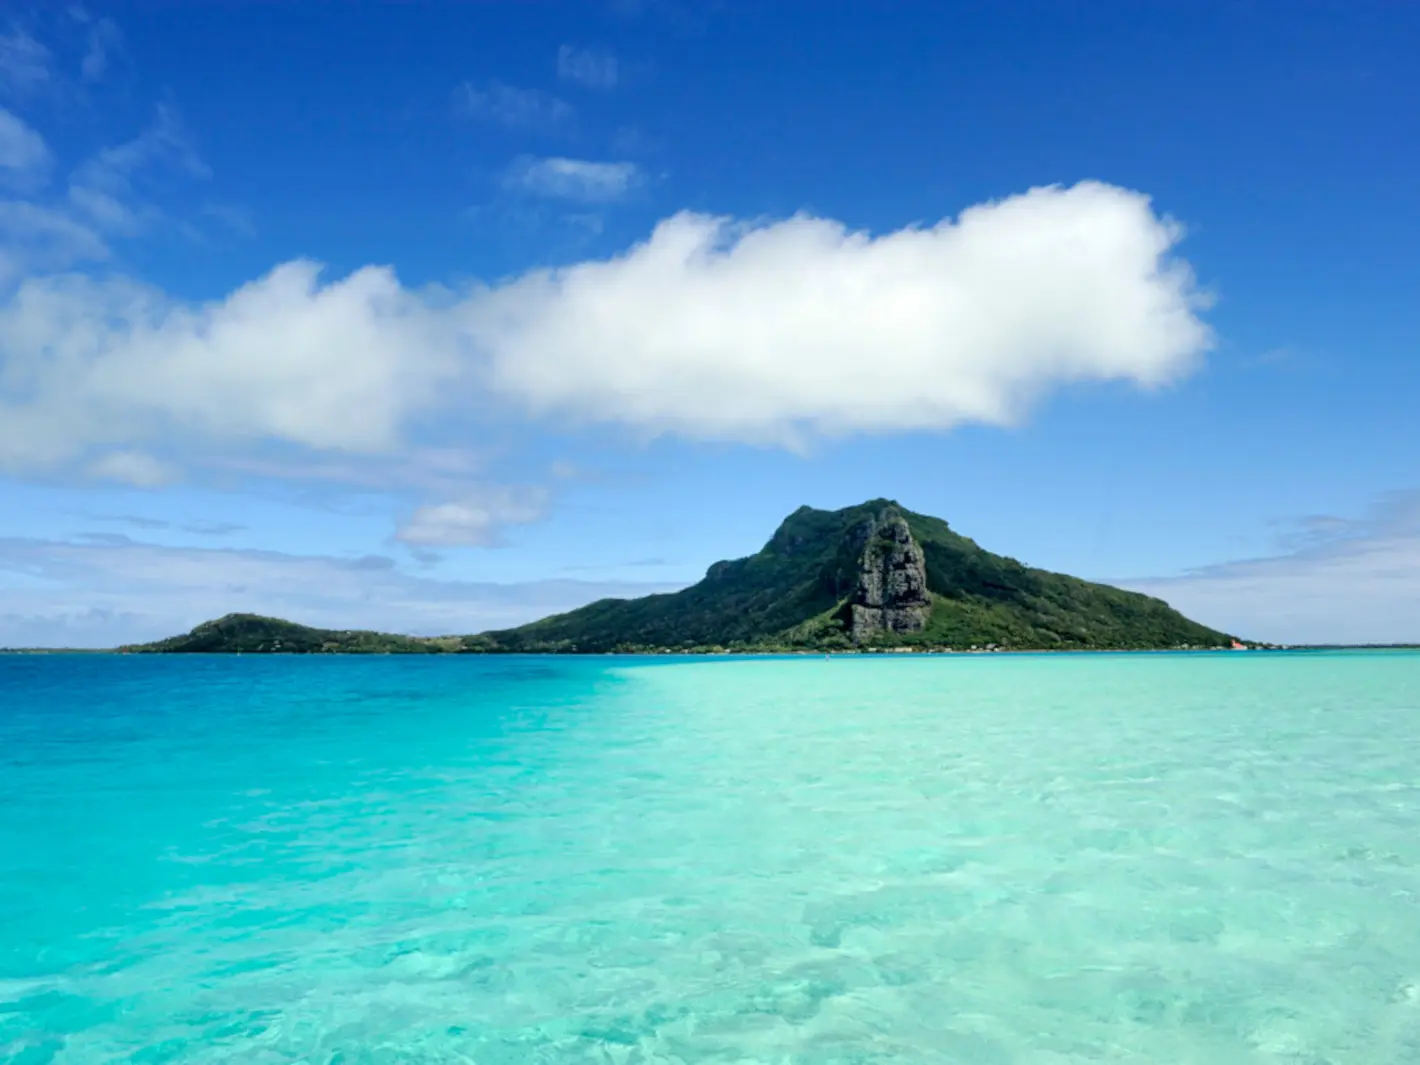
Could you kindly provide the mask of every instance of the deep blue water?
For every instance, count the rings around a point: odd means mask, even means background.
[[[1247,654],[662,661],[548,658],[0,656],[0,1060],[11,1062],[683,1062],[1420,1062],[1420,654]]]

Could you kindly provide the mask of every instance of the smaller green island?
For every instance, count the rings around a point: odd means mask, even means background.
[[[451,653],[867,653],[1220,649],[1262,647],[1190,620],[1157,598],[1031,567],[985,550],[938,518],[916,514],[885,498],[834,512],[802,507],[786,518],[759,553],[713,564],[702,581],[680,591],[631,599],[606,599],[516,628],[461,636],[418,637],[359,630],[329,630],[251,614],[231,614],[162,641],[119,648],[124,653],[446,654]]]

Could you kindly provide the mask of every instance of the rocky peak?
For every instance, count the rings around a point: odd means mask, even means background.
[[[862,544],[855,590],[850,605],[850,633],[855,642],[863,642],[883,633],[902,633],[920,631],[925,627],[931,610],[923,551],[914,539],[906,521],[895,508],[887,508],[854,531]]]

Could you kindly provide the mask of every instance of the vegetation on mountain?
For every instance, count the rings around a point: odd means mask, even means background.
[[[803,507],[789,516],[759,552],[743,559],[713,564],[702,581],[682,591],[630,600],[605,600],[515,629],[474,637],[480,649],[511,651],[599,651],[674,649],[799,650],[847,650],[857,648],[1149,649],[1230,646],[1232,637],[1187,619],[1159,599],[1038,569],[987,551],[950,528],[945,521],[907,511],[890,500],[879,500],[832,512]],[[854,640],[853,607],[863,605],[864,578],[883,557],[882,539],[901,521],[920,550],[929,605],[921,628],[884,629],[866,639]],[[906,610],[914,609],[918,595],[909,576],[902,591]]]
[[[232,614],[200,624],[188,633],[147,644],[118,648],[122,651],[137,653],[408,653],[420,654],[463,650],[460,638],[421,638],[359,630],[329,630],[310,627],[280,619],[250,614]]]
[[[361,653],[757,651],[1123,649],[1211,648],[1232,646],[1230,636],[1187,619],[1157,598],[1034,568],[985,550],[938,519],[911,512],[882,499],[831,512],[802,507],[787,518],[759,553],[713,564],[702,581],[682,591],[628,600],[609,599],[513,629],[459,637],[419,638],[360,631],[322,630],[252,615],[233,615],[200,625],[189,634],[125,650],[152,652],[204,651]]]

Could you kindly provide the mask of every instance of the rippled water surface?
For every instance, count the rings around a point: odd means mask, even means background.
[[[1271,1063],[1420,1063],[1420,654],[1243,654],[727,660],[0,656],[0,1060],[16,1063],[613,1063]]]

